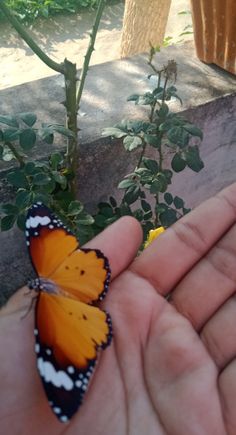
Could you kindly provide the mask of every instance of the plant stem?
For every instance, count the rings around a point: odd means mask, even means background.
[[[167,85],[168,81],[168,76],[166,76],[165,79],[163,91],[162,100],[162,104],[165,102],[166,90]]]
[[[68,139],[67,143],[66,160],[66,165],[67,169],[71,170],[74,175],[76,171],[78,146],[77,133],[77,120],[76,97],[76,83],[77,79],[76,76],[77,72],[76,69],[76,65],[66,59],[64,61],[64,74],[65,84],[66,100],[64,104],[66,108],[66,124],[69,129],[74,133],[74,137]],[[70,190],[75,193],[75,189],[74,178],[70,183]]]
[[[147,145],[146,143],[143,143],[142,150],[138,161],[137,168],[139,168],[142,162],[143,157],[146,149]]]
[[[90,40],[88,48],[85,56],[83,65],[80,78],[79,81],[79,85],[77,91],[76,100],[76,104],[77,110],[79,110],[81,98],[85,82],[85,80],[89,67],[90,60],[92,53],[94,50],[94,46],[97,33],[101,18],[106,2],[106,0],[100,0],[99,3],[95,19],[92,30],[90,36]]]
[[[63,64],[59,64],[47,56],[35,42],[29,34],[21,24],[11,12],[5,4],[4,1],[0,1],[0,8],[3,12],[9,21],[22,38],[39,58],[49,67],[54,70],[58,72],[63,74],[64,72],[64,68]]]
[[[14,146],[11,142],[5,142],[5,145],[7,145],[9,149],[10,149],[12,153],[15,157],[17,161],[18,161],[21,168],[25,166],[25,163],[23,158],[18,152]]]

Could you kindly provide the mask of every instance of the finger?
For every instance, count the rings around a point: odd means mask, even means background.
[[[86,244],[85,247],[100,249],[107,258],[108,258],[112,273],[112,278],[116,277],[119,273],[129,265],[137,253],[142,241],[142,231],[140,225],[136,219],[127,216],[120,219],[108,227],[97,236]]]
[[[232,359],[236,356],[236,296],[233,296],[227,301],[207,323],[203,329],[201,333],[201,338],[213,360],[214,360],[220,371],[228,365]]]
[[[236,183],[222,191],[214,197],[206,201],[190,213],[181,219],[153,242],[133,264],[132,269],[141,276],[150,280],[160,294],[165,295],[169,293],[189,270],[198,262],[232,225],[236,219]]]
[[[235,409],[236,387],[236,363],[235,358],[221,374],[219,378],[219,391],[221,395],[223,413],[228,435],[235,435],[236,431],[236,416]]]
[[[209,252],[186,276],[179,284],[171,295],[172,302],[180,313],[184,314],[191,322],[196,329],[200,330],[209,319],[216,312],[235,291],[236,287],[236,225],[234,225],[214,247]]]

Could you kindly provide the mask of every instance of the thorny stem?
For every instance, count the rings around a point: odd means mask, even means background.
[[[6,144],[10,150],[17,160],[18,161],[21,168],[25,166],[25,163],[23,158],[18,152],[14,146],[11,142],[5,142],[5,146]]]
[[[147,144],[143,142],[142,150],[141,152],[137,166],[137,168],[139,168],[142,162],[142,160],[146,150]]]
[[[91,34],[90,35],[90,42],[85,56],[83,65],[80,78],[76,96],[76,104],[77,110],[79,110],[80,102],[85,82],[85,80],[89,67],[90,60],[92,53],[94,50],[94,46],[97,33],[102,14],[106,3],[106,0],[100,0],[99,3],[96,15]]]

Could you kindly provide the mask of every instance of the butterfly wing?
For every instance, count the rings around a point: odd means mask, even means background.
[[[107,260],[99,250],[81,249],[77,249],[63,261],[63,263],[50,275],[50,279],[57,284],[59,288],[63,289],[64,293],[78,299],[83,302],[88,303],[103,299],[107,292],[110,279],[110,268]]]
[[[109,314],[96,307],[68,298],[44,292],[40,292],[36,308],[36,322],[35,331],[36,343],[35,348],[37,355],[37,364],[48,399],[53,411],[62,422],[68,421],[78,409],[81,404],[95,366],[99,349],[104,348],[110,344],[112,336],[111,320]]]
[[[54,283],[54,287],[47,288],[46,283],[44,289],[50,291],[59,292],[87,303],[93,302],[103,299],[107,291],[110,278],[110,270],[108,261],[104,255],[98,250],[78,249],[78,242],[76,238],[65,226],[60,219],[45,206],[40,203],[36,203],[29,209],[26,221],[26,238],[31,260],[39,278],[46,279]]]

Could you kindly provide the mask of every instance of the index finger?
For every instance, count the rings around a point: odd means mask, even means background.
[[[236,220],[236,182],[212,198],[203,203],[190,213],[182,218],[170,228],[159,236],[134,262],[132,266],[132,270],[151,282],[159,293],[166,296],[188,272],[229,229]]]

